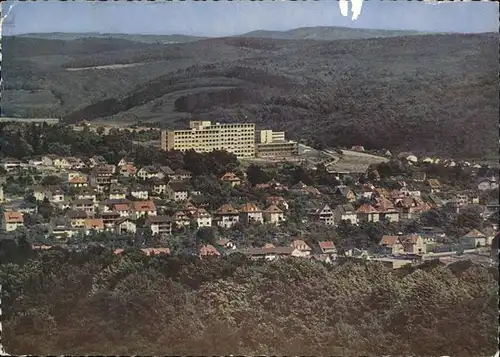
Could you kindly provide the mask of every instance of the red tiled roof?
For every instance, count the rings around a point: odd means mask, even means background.
[[[8,223],[22,223],[23,221],[23,213],[14,211],[6,211],[8,212],[4,212],[4,218],[7,224]]]
[[[360,206],[356,212],[357,213],[378,213],[378,211],[372,206],[368,204],[362,204],[364,205]]]
[[[227,172],[229,173],[225,173],[221,178],[222,181],[240,181],[240,180],[235,173],[231,172]]]
[[[392,246],[398,242],[399,241],[399,237],[398,236],[384,235],[383,235],[380,243],[381,245]]]
[[[282,213],[283,211],[275,205],[271,205],[263,212],[270,213]]]
[[[145,212],[148,211],[156,211],[156,207],[153,201],[138,201],[133,203],[135,211]]]
[[[230,204],[224,204],[218,209],[216,213],[219,214],[238,214],[239,212]]]
[[[319,247],[323,250],[334,249],[335,249],[335,245],[334,245],[333,241],[320,241],[322,242],[318,242]]]
[[[482,238],[486,236],[481,232],[476,229],[474,229],[472,230],[463,237],[466,238]]]
[[[255,204],[251,203],[246,203],[241,207],[240,212],[247,213],[261,212],[261,211]]]
[[[200,248],[200,254],[201,256],[214,255],[219,256],[222,254],[212,245],[205,245]]]
[[[104,223],[102,219],[86,219],[85,222],[85,228],[88,229],[104,229]]]

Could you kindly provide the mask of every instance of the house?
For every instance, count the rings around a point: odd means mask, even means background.
[[[117,165],[118,167],[122,167],[128,165],[133,165],[133,161],[132,159],[127,157],[122,157],[124,158],[121,158]]]
[[[59,159],[57,155],[50,154],[42,157],[41,161],[43,166],[54,167],[55,167],[54,162]]]
[[[380,247],[381,245],[382,250],[385,254],[396,255],[403,254],[404,250],[403,246],[400,240],[400,236],[387,235],[383,235],[380,242]]]
[[[94,187],[96,187],[99,192],[103,192],[106,187],[114,183],[117,183],[118,181],[116,177],[114,177],[115,166],[111,165],[102,165],[93,167],[91,173],[89,177],[90,184]]]
[[[49,235],[57,239],[66,240],[64,239],[70,238],[78,233],[79,229],[71,227],[71,224],[67,218],[58,217],[52,220],[50,226]]]
[[[191,217],[198,228],[203,227],[208,227],[212,226],[212,218],[210,214],[203,208],[199,208],[195,210],[195,211],[191,216]]]
[[[168,255],[172,254],[171,253],[170,249],[166,247],[161,247],[163,248],[158,247],[160,248],[142,248],[141,250],[145,255],[150,256],[163,254]]]
[[[239,222],[239,211],[234,208],[231,204],[223,204],[214,214],[215,218],[217,222],[217,226],[228,228],[232,227],[235,223]]]
[[[132,207],[135,214],[137,218],[145,216],[155,216],[157,215],[157,211],[155,203],[152,201],[137,201],[132,203]]]
[[[74,188],[87,187],[88,185],[87,177],[80,173],[71,173],[69,174],[68,175],[68,185],[70,188]]]
[[[38,201],[42,201],[45,199],[45,195],[46,189],[44,186],[33,186],[27,191],[30,191],[34,198]]]
[[[127,165],[119,166],[118,169],[118,173],[120,176],[127,177],[135,177],[137,173],[137,168],[132,164],[125,164]]]
[[[349,221],[351,224],[356,225],[357,223],[357,215],[355,209],[352,204],[345,204],[343,205],[339,205],[335,208],[334,213],[334,219],[335,223],[339,223],[342,221]]]
[[[332,242],[334,241],[321,241],[317,243],[322,254],[337,254],[337,250],[335,244]]]
[[[322,195],[320,191],[314,187],[306,185],[301,181],[295,185],[294,185],[288,189],[292,192],[317,196],[318,196]]]
[[[189,227],[191,221],[187,214],[186,213],[182,211],[178,211],[171,217],[177,228]]]
[[[130,234],[135,234],[137,230],[137,226],[135,222],[135,221],[130,218],[126,217],[127,218],[120,218],[119,220],[115,221],[115,233],[119,235]]]
[[[317,209],[310,213],[309,214],[311,220],[315,222],[319,222],[325,225],[334,225],[335,223],[333,210],[329,207],[330,206],[326,204],[321,208]]]
[[[4,194],[3,187],[0,183],[0,203],[4,202]]]
[[[261,209],[254,204],[252,203],[247,203],[243,205],[239,211],[239,218],[240,222],[245,223],[263,223],[263,213]]]
[[[92,219],[86,219],[84,224],[85,234],[89,234],[92,232],[103,232],[105,228],[103,219],[101,218],[96,218]]]
[[[158,168],[154,166],[150,165],[148,166],[142,167],[137,173],[136,175],[139,179],[144,180],[150,180],[154,178],[160,179],[164,179],[165,178],[165,174]]]
[[[91,168],[101,165],[106,165],[108,164],[106,160],[105,160],[103,156],[96,155],[88,159],[88,166]]]
[[[291,247],[292,247],[298,251],[300,253],[299,256],[307,256],[311,254],[312,248],[307,245],[303,240],[294,240],[291,245]]]
[[[71,202],[71,206],[72,210],[78,211],[82,211],[86,212],[87,215],[92,216],[95,214],[95,206],[94,201],[93,201],[89,199],[76,199]]]
[[[492,178],[484,178],[480,180],[477,186],[478,190],[484,191],[497,189],[499,187],[498,183],[494,177]]]
[[[200,257],[207,256],[221,256],[221,254],[213,245],[207,244],[206,245],[202,245],[199,249],[199,255]]]
[[[419,235],[414,234],[406,236],[398,235],[400,236],[383,235],[380,244],[386,254],[396,255],[411,254],[425,254],[427,250],[426,249],[426,245],[423,238]]]
[[[332,258],[327,254],[314,254],[308,257],[314,261],[321,262],[325,264],[332,264]]]
[[[141,185],[136,185],[132,187],[130,191],[130,194],[133,198],[141,200],[148,200],[149,198],[149,193],[146,187],[145,187]]]
[[[109,193],[109,199],[113,200],[116,199],[126,199],[126,191],[124,188],[120,187],[111,187]]]
[[[120,220],[122,218],[121,217],[120,213],[112,211],[107,211],[109,212],[105,212],[101,213],[101,217],[106,228],[113,228],[115,225],[116,221]]]
[[[268,205],[274,205],[283,210],[288,210],[289,208],[288,202],[282,197],[280,196],[268,196],[266,200]]]
[[[374,194],[375,194],[374,187],[370,185],[363,185],[359,191],[358,190],[359,198],[363,199],[363,198],[367,199],[371,199]]]
[[[409,155],[404,158],[410,163],[417,163],[418,161],[418,160],[417,156],[413,155]]]
[[[352,202],[351,203],[356,201],[356,195],[352,189],[345,185],[338,185],[340,186],[336,186],[334,190],[334,194],[340,195],[347,199],[348,202]]]
[[[45,197],[52,203],[59,203],[64,201],[65,199],[65,194],[63,190],[57,187],[53,187],[51,188],[47,188],[45,192]]]
[[[357,217],[359,222],[378,222],[380,217],[378,210],[376,209],[371,205],[367,204],[362,204],[356,211]]]
[[[97,193],[94,189],[88,188],[82,188],[81,191],[75,194],[75,199],[78,200],[91,200],[94,204],[97,203]]]
[[[123,202],[120,202],[116,203],[112,203],[108,205],[104,206],[104,212],[115,212],[119,214],[121,218],[123,218],[130,217],[133,212],[132,205],[131,203]]]
[[[486,237],[486,244],[487,246],[491,246],[494,238],[497,234],[498,233],[495,228],[489,227],[485,227],[487,228],[483,229],[483,232]]]
[[[166,193],[168,198],[175,201],[184,201],[188,199],[189,195],[189,191],[187,187],[184,183],[180,182],[169,182],[166,188]]]
[[[23,213],[15,211],[5,211],[3,214],[2,227],[3,231],[7,232],[14,231],[18,228],[20,227],[24,227],[24,217]]]
[[[23,202],[14,205],[17,211],[22,213],[25,214],[36,214],[37,212],[37,205],[36,203],[28,202],[23,201]],[[1,189],[0,192],[1,194]]]
[[[350,150],[353,151],[359,152],[363,152],[365,151],[364,146],[355,145],[357,146],[352,146]]]
[[[34,166],[42,166],[43,164],[42,158],[40,157],[34,157],[29,160],[28,159],[28,164]]]
[[[288,189],[288,187],[273,179],[267,183],[263,184],[259,184],[255,185],[255,188],[258,189],[271,189],[275,191],[287,191]]]
[[[167,194],[167,190],[168,184],[166,181],[156,178],[154,178],[149,181],[149,185],[151,193],[156,196],[164,195]]]
[[[379,214],[379,219],[385,219],[389,221],[390,222],[398,222],[399,220],[399,212],[395,207],[393,203],[388,199],[384,197],[380,197],[376,199],[376,202],[374,206],[375,210],[377,210]]]
[[[84,228],[85,224],[85,220],[89,217],[85,211],[71,210],[70,210],[66,212],[65,216],[70,220],[70,224],[72,228]]]
[[[76,170],[78,170],[82,169],[86,167],[85,163],[80,158],[72,157],[67,157],[66,160],[69,165],[69,168]]]
[[[429,179],[427,180],[427,184],[431,189],[431,193],[435,193],[440,192],[441,186],[440,182],[436,179]]]
[[[151,231],[153,235],[172,235],[172,218],[168,216],[162,215],[160,216],[151,216],[147,217],[146,221],[146,225],[148,226]]]
[[[183,211],[185,211],[188,215],[192,216],[197,210],[197,207],[190,201],[184,201],[183,204]]]
[[[461,238],[461,242],[462,242],[467,246],[471,248],[479,247],[483,247],[487,245],[487,238],[485,234],[481,232],[476,229],[473,229],[468,233]]]
[[[175,172],[170,167],[166,166],[160,166],[159,169],[165,176],[166,177],[171,178],[169,177],[175,174]]]
[[[185,181],[191,179],[192,175],[192,173],[188,171],[182,169],[178,169],[173,172],[175,173],[169,176],[169,177],[172,182],[180,182]]]
[[[233,187],[235,187],[241,185],[241,180],[235,173],[231,172],[227,172],[220,178],[221,182],[225,182],[229,184]]]
[[[24,165],[23,162],[17,159],[11,158],[3,158],[1,162],[1,166],[5,171],[10,172],[17,169],[21,168]]]
[[[420,235],[416,234],[410,234],[412,235],[404,236],[402,240],[402,245],[403,243],[405,253],[412,254],[420,254],[418,255],[425,254],[427,251],[427,247],[424,240]]]
[[[56,158],[53,162],[53,166],[58,169],[64,169],[62,170],[70,169],[72,166],[72,162],[66,158],[64,157],[58,157],[60,158]]]
[[[269,207],[265,209],[262,213],[264,222],[279,225],[285,219],[283,211],[278,207],[275,205],[270,205]]]

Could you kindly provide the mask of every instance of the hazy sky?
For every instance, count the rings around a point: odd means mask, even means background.
[[[497,32],[499,28],[498,12],[499,8],[497,2],[461,2],[433,5],[418,1],[378,1],[374,0],[365,2],[359,19],[355,21],[341,15],[337,1],[328,0],[312,1],[292,2],[288,1],[258,2],[242,1],[196,2],[191,1],[177,2],[76,2],[69,1],[33,2],[17,3],[4,23],[3,35],[38,32],[94,32],[117,33],[180,34],[212,36],[222,36],[239,34],[259,29],[274,30],[286,30],[299,27],[312,26],[338,26],[385,29],[403,29],[438,32]],[[2,14],[6,12],[12,1],[2,2]]]

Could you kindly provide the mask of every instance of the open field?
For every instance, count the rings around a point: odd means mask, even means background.
[[[328,171],[333,172],[351,172],[360,173],[366,171],[370,165],[388,161],[388,159],[386,158],[364,153],[346,150],[342,150],[342,155],[338,156],[338,160],[333,164],[327,166]]]
[[[131,63],[129,64],[115,64],[111,65],[93,66],[89,67],[73,68],[66,68],[67,71],[77,71],[88,70],[109,69],[117,69],[126,68],[144,65],[146,63]]]

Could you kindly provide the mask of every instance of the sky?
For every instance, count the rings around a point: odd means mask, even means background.
[[[452,2],[444,4],[431,4],[419,1],[368,1],[364,3],[361,14],[357,20],[342,16],[337,0],[301,1],[269,1],[259,2],[241,1],[195,2],[190,0],[179,2],[127,2],[123,1],[90,2],[56,1],[18,2],[3,23],[3,35],[42,32],[87,32],[149,34],[181,34],[203,36],[229,36],[257,30],[287,30],[300,27],[317,26],[336,26],[362,28],[415,30],[429,32],[457,32],[461,33],[494,32],[499,31],[499,6],[497,2]],[[2,17],[13,1],[2,2]]]

